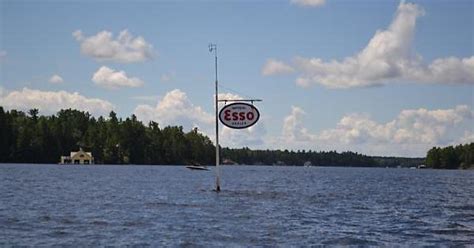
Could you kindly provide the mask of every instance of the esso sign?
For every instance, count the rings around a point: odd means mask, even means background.
[[[258,120],[260,116],[259,112],[253,105],[245,103],[234,103],[227,105],[221,109],[219,114],[219,118],[222,123],[229,128],[240,129],[246,128],[251,126],[255,124]]]

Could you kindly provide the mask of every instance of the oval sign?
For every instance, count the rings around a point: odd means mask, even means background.
[[[226,126],[230,128],[239,129],[247,128],[255,124],[258,120],[260,116],[259,112],[256,107],[250,104],[244,103],[234,103],[227,105],[221,110],[219,114],[219,118],[222,123]]]

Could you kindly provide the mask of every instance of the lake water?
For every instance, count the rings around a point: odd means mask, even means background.
[[[244,246],[309,246],[314,245],[401,246],[468,246],[474,244],[474,171],[421,170],[364,168],[224,166],[222,172],[222,193],[214,193],[214,171],[191,171],[183,167],[173,166],[70,166],[48,165],[16,165],[2,164],[0,168],[0,247],[24,245],[33,246],[116,246],[120,245],[141,246]]]

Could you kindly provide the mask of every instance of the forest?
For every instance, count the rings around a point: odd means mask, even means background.
[[[60,110],[57,114],[48,116],[39,115],[39,109],[31,109],[27,113],[15,110],[5,111],[0,105],[0,163],[58,163],[60,156],[67,155],[72,151],[76,151],[80,148],[93,154],[96,164],[139,164],[162,165],[179,165],[194,164],[210,165],[215,164],[215,147],[211,140],[196,129],[186,131],[180,126],[172,126],[160,127],[158,123],[151,121],[145,125],[133,115],[124,119],[118,118],[116,113],[112,111],[108,117],[93,117],[87,112],[70,109]],[[248,148],[225,148],[221,149],[221,163],[230,164],[263,165],[300,165],[309,164],[319,166],[333,166],[394,167],[400,165],[404,167],[415,166],[424,162],[423,158],[372,157],[352,152],[321,151],[301,150],[296,151],[280,150],[252,150]],[[452,168],[443,160],[443,162],[433,164],[433,168]],[[470,157],[472,164],[472,143]]]
[[[445,148],[434,147],[428,151],[426,158],[426,165],[431,168],[440,169],[463,169],[474,168],[474,142],[469,144],[462,145],[443,147]]]
[[[5,112],[0,106],[0,162],[29,163],[58,163],[61,155],[68,155],[72,151],[76,151],[80,148],[92,152],[96,163],[105,164],[184,164],[194,162],[209,164],[214,162],[214,146],[210,140],[195,129],[185,133],[182,127],[172,126],[160,128],[158,123],[151,122],[145,127],[134,115],[124,120],[118,119],[116,113],[111,112],[106,120],[103,116],[98,118],[92,117],[89,113],[71,109],[61,110],[55,115],[47,116],[39,116],[37,109],[29,110],[27,115],[23,112],[14,110]]]

